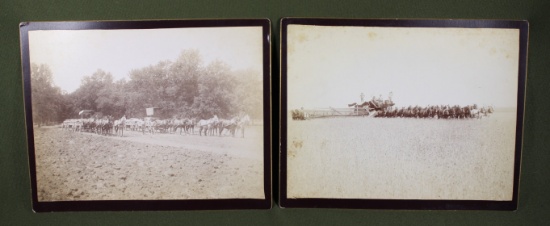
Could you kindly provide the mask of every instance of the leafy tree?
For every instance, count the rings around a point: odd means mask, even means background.
[[[120,80],[115,83],[107,83],[101,88],[97,94],[96,104],[97,104],[98,111],[105,113],[105,114],[117,117],[121,117],[126,114],[126,110],[127,100],[126,96],[124,92],[125,80]]]
[[[232,73],[230,73],[230,67],[226,64],[220,61],[214,61],[205,68],[205,72],[199,79],[199,84],[198,88],[199,94],[195,98],[192,106],[194,114],[202,118],[209,118],[214,116],[214,115],[225,118],[230,117],[236,114],[234,89],[236,85],[236,80]]]
[[[145,108],[158,107],[164,112],[164,117],[190,117],[209,118],[215,115],[221,118],[228,118],[247,112],[252,118],[261,118],[263,110],[263,90],[262,73],[250,70],[232,71],[231,67],[222,61],[215,61],[204,67],[201,56],[198,50],[183,50],[175,61],[161,61],[143,68],[133,69],[129,74],[129,81],[121,80],[114,82],[111,74],[102,70],[98,70],[90,76],[86,76],[82,79],[81,86],[74,92],[66,96],[65,101],[70,104],[69,111],[64,110],[74,116],[78,111],[86,109],[117,117],[125,116],[141,118],[145,116]]]
[[[238,111],[244,113],[249,114],[250,117],[257,119],[263,119],[263,84],[262,73],[252,70],[242,70],[240,71],[235,71],[234,74],[237,79],[237,83],[240,84],[236,87],[235,94],[236,96],[234,104]]]
[[[84,110],[92,110],[98,112],[106,111],[102,114],[109,115],[113,113],[111,108],[109,104],[105,102],[104,97],[109,95],[107,91],[113,83],[113,78],[111,74],[100,69],[99,69],[90,76],[84,76],[82,80],[79,88],[71,95],[73,114],[75,117],[79,111]]]
[[[170,94],[168,78],[168,69],[171,64],[171,61],[162,61],[155,65],[151,65],[142,69],[135,69],[130,72],[130,81],[127,86],[126,90],[128,90],[128,100],[130,101],[129,108],[131,109],[130,113],[133,115],[140,115],[143,113],[144,115],[145,108],[154,107],[159,107],[163,108],[171,105],[169,98]]]
[[[39,125],[55,122],[58,122],[62,120],[65,101],[62,95],[59,87],[54,86],[53,81],[53,75],[48,65],[44,64],[39,65],[32,63],[31,66],[31,87],[32,107],[33,121]]]
[[[200,75],[204,73],[204,69],[202,65],[202,60],[198,50],[184,50],[179,56],[177,60],[170,66],[169,77],[169,93],[179,110],[188,110],[186,106],[191,105],[194,101],[194,97],[198,95],[198,80]]]

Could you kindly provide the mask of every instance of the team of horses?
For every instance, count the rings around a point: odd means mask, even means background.
[[[481,118],[488,116],[495,111],[492,106],[478,107],[477,104],[463,106],[457,105],[443,105],[421,106],[395,107],[393,101],[390,99],[387,100],[375,99],[374,96],[372,101],[366,101],[361,104],[353,103],[348,105],[348,107],[353,107],[355,111],[356,115],[368,115],[376,117],[395,118],[430,118],[453,119]]]
[[[490,116],[490,114],[494,112],[494,108],[491,106],[478,107],[476,104],[463,106],[457,105],[436,105],[423,107],[421,106],[395,107],[392,105],[377,105],[380,107],[372,107],[368,104],[360,105],[354,103],[347,106],[354,107],[353,108],[349,115],[358,116],[366,116],[380,118],[422,118],[445,119],[479,119]],[[307,111],[295,109],[290,111],[293,120],[304,120],[309,118],[326,117],[326,116],[319,116],[314,113],[308,113]],[[340,113],[338,114],[329,114],[328,116],[344,116],[344,114]]]
[[[235,137],[237,130],[241,131],[241,137],[244,137],[245,127],[249,125],[251,120],[247,114],[239,117],[237,116],[230,119],[220,119],[216,116],[209,119],[184,118],[160,119],[146,118],[142,119],[134,118],[128,119],[124,116],[119,119],[115,120],[111,117],[80,119],[68,119],[63,122],[62,128],[73,131],[82,132],[90,132],[105,135],[111,135],[124,136],[124,130],[138,131],[144,134],[148,133],[152,134],[159,133],[171,133],[188,134],[194,134],[197,128],[199,136],[217,136],[230,135]]]
[[[112,117],[105,117],[103,118],[98,118],[76,119],[69,119],[65,120],[62,124],[62,128],[68,130],[79,132],[91,132],[96,133],[102,135],[120,134],[122,137],[124,128],[124,123],[123,118],[114,121]]]
[[[439,105],[423,107],[419,106],[412,106],[397,108],[387,108],[374,111],[371,113],[374,117],[395,118],[425,118],[448,119],[468,119],[475,118],[479,119],[483,117],[487,117],[495,111],[492,106],[483,107],[479,107],[475,104],[473,105],[462,106],[456,105],[452,106],[448,105]]]
[[[202,120],[198,121],[196,125],[199,129],[199,134],[201,137],[204,133],[205,136],[209,135],[211,136],[215,135],[222,136],[226,130],[230,135],[234,137],[237,130],[241,130],[241,137],[244,137],[244,132],[245,126],[250,124],[250,117],[247,115],[240,117],[234,117],[230,119],[219,119],[216,115],[212,118],[206,120]]]

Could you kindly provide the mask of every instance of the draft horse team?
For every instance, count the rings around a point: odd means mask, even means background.
[[[115,120],[110,116],[99,118],[75,119],[69,119],[65,120],[62,124],[63,129],[75,131],[80,132],[91,132],[103,135],[109,135],[114,134],[118,135],[123,136],[123,132],[125,127],[125,121],[126,119],[124,115],[121,119]]]
[[[124,130],[136,131],[140,131],[144,134],[148,133],[152,134],[159,133],[177,133],[179,130],[179,134],[194,134],[197,127],[199,136],[221,136],[228,133],[234,137],[238,129],[241,133],[241,137],[244,137],[245,126],[250,125],[251,119],[247,114],[241,116],[237,116],[230,119],[219,119],[215,114],[213,118],[197,120],[196,118],[189,118],[181,119],[177,118],[169,119],[156,119],[149,117],[142,119],[135,118],[127,119],[125,115],[115,121],[112,116],[106,116],[101,118],[73,119],[68,119],[63,122],[62,128],[68,130],[80,132],[89,132],[104,135],[110,135],[115,134],[118,136],[124,136]]]

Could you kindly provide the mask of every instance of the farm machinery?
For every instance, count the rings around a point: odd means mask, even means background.
[[[348,104],[348,108],[337,108],[331,107],[327,108],[305,109],[296,109],[291,111],[291,115],[293,120],[303,120],[312,118],[333,117],[343,117],[362,116],[366,116],[373,117],[382,112],[387,112],[391,110],[395,104],[391,99],[391,92],[389,98],[384,101],[381,97],[377,98],[373,97],[372,100],[364,101],[364,95],[361,96],[361,102],[357,103]]]

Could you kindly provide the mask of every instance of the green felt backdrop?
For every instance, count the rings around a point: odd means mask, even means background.
[[[392,0],[356,0],[352,1],[338,0],[301,1],[269,0],[234,0],[170,1],[166,0],[148,1],[113,0],[79,1],[46,0],[42,1],[19,0],[0,0],[0,208],[0,225],[190,225],[356,225],[371,224],[438,225],[550,225],[550,219],[550,100],[550,17],[550,0],[495,1],[467,0],[457,1],[428,0],[420,1]],[[520,188],[519,210],[514,212],[482,211],[404,211],[372,210],[304,209],[280,209],[275,204],[272,210],[139,212],[105,212],[49,213],[36,214],[31,211],[31,198],[23,110],[23,98],[18,23],[24,21],[106,20],[216,18],[268,18],[272,21],[273,41],[273,54],[274,104],[278,103],[278,76],[279,20],[283,17],[382,18],[441,18],[486,19],[525,19],[530,21],[526,114]],[[274,125],[279,124],[275,114]]]

